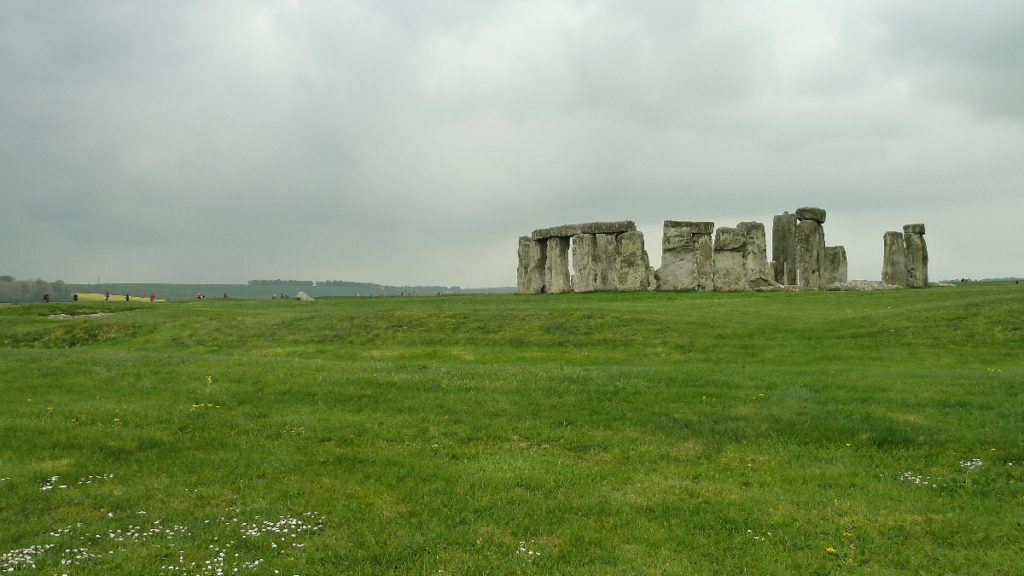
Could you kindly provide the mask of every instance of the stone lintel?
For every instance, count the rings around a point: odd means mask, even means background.
[[[567,238],[580,234],[615,234],[637,230],[634,221],[628,221],[606,222],[595,222],[576,224],[564,225],[534,230],[531,235],[534,240],[539,240],[554,237],[563,237]]]
[[[691,233],[696,234],[704,234],[711,235],[714,231],[714,222],[702,221],[680,221],[664,220],[664,228],[680,228],[685,229]]]
[[[822,224],[826,221],[826,212],[823,208],[809,207],[802,207],[797,209],[795,214],[798,220],[812,220]]]
[[[925,234],[925,225],[922,223],[917,223],[913,224],[908,224],[903,226],[904,233],[911,234]]]

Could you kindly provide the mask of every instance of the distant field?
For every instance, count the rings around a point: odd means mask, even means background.
[[[85,302],[0,306],[0,573],[33,574],[552,574],[1019,574],[1024,543],[1024,286],[1006,283],[878,292],[573,294],[540,296],[493,295],[396,298],[323,298],[310,302],[210,298],[176,302]]]
[[[352,296],[368,297],[410,295],[440,295],[514,292],[514,288],[466,289],[455,287],[425,286],[389,286],[367,283],[319,284],[315,286],[285,283],[279,284],[189,284],[165,283],[116,283],[112,284],[69,284],[72,291],[102,294],[107,291],[124,295],[147,297],[152,292],[162,299],[173,300],[191,300],[202,294],[207,298],[254,299],[294,298],[300,290],[313,297]]]

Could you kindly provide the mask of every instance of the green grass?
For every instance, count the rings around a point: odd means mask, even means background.
[[[315,302],[216,300],[146,304],[115,302],[0,307],[0,567],[27,574],[215,574],[215,567],[246,574],[593,574],[1019,574],[1024,543],[1024,289],[1013,284],[974,284],[955,288],[872,292],[629,294],[321,299]],[[34,545],[33,565],[12,558]]]

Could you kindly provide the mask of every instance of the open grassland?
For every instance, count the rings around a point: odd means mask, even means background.
[[[33,574],[648,574],[1021,574],[1024,555],[1024,286],[976,284],[947,289],[801,293],[661,293],[257,301],[121,302],[0,307],[0,571]]]

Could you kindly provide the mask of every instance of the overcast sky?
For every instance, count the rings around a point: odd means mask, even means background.
[[[1019,0],[953,1],[706,1],[654,0],[621,2],[525,1],[84,1],[0,0],[0,274],[74,282],[241,282],[256,278],[336,279],[472,287],[515,285],[517,237],[539,227],[597,220],[633,219],[644,233],[653,265],[659,265],[662,220],[711,220],[721,227],[756,219],[770,230],[772,215],[807,205],[827,209],[826,243],[846,245],[851,278],[880,279],[883,233],[913,222],[926,223],[932,279],[1024,275],[1024,3]]]

